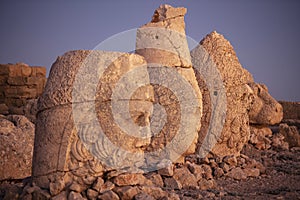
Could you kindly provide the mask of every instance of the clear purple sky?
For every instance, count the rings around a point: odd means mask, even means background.
[[[0,63],[11,63],[22,62],[32,65],[46,66],[48,72],[52,64],[58,56],[69,50],[82,49],[92,49],[102,41],[115,34],[138,27],[150,21],[154,10],[161,4],[165,3],[175,6],[183,6],[189,9],[185,19],[187,35],[198,41],[211,31],[216,30],[221,33],[232,43],[243,66],[253,74],[256,81],[264,83],[268,86],[271,94],[278,100],[300,101],[300,21],[300,1],[296,0],[229,0],[211,1],[191,0],[185,1],[139,0],[81,1],[77,0],[61,1],[56,0],[48,1],[29,1],[1,0],[0,5]]]

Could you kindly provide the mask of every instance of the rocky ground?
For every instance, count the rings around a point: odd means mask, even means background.
[[[223,172],[218,174],[214,163],[216,163],[220,166],[216,161],[216,159],[207,160],[207,164],[212,168],[212,177],[208,177],[209,181],[202,184],[200,184],[200,188],[186,187],[183,189],[175,189],[164,184],[163,190],[172,193],[176,193],[180,199],[209,199],[207,198],[216,199],[300,199],[300,147],[295,147],[288,149],[284,149],[284,146],[278,147],[273,146],[269,149],[265,150],[259,150],[251,144],[247,144],[242,151],[241,156],[236,158],[236,164],[235,159],[227,161],[231,173],[224,172],[225,167],[221,168]],[[34,187],[29,187],[30,183],[30,177],[22,180],[18,180],[2,181],[0,184],[0,199],[16,199],[20,198],[26,199],[24,195],[24,187],[27,192],[34,191]],[[145,195],[136,195],[134,199],[153,199],[153,197]],[[246,169],[250,161],[252,171],[246,174],[238,169]],[[255,172],[255,168],[259,169],[261,173],[258,176]],[[196,161],[191,158],[190,166]],[[193,168],[188,166],[188,168],[193,172]],[[202,160],[201,163],[206,162]],[[255,166],[252,165],[256,162]],[[35,199],[33,194],[33,199]]]

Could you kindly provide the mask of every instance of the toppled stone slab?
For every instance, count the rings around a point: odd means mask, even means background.
[[[32,159],[33,149],[34,133],[35,127],[26,117],[19,115],[10,115],[6,116],[0,115],[0,158],[0,180],[11,179],[22,179],[31,176]]]

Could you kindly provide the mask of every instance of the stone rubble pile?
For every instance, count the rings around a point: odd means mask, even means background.
[[[33,149],[34,139],[35,125],[32,123],[25,117],[21,115],[7,115],[9,116],[0,115],[0,158],[0,180],[17,179],[22,179],[27,177],[31,175]]]

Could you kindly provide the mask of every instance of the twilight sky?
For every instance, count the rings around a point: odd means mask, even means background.
[[[185,18],[187,35],[199,42],[207,34],[214,30],[224,35],[234,47],[242,65],[253,74],[256,82],[265,83],[269,88],[271,95],[279,100],[300,101],[300,49],[300,0],[253,0],[249,1],[241,0],[191,0],[187,1],[155,0],[118,0],[103,1],[89,0],[85,1],[75,0],[61,1],[57,0],[47,1],[32,1],[0,0],[0,25],[1,29],[0,40],[0,63],[10,63],[23,62],[33,66],[46,66],[48,73],[52,64],[58,56],[69,50],[84,49],[92,49],[109,37],[124,31],[138,27],[149,22],[155,9],[161,4],[165,3],[175,6],[183,6],[187,8],[188,12]]]

